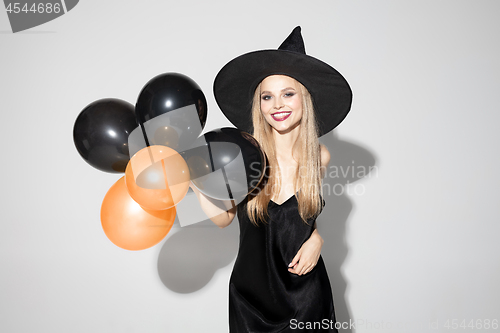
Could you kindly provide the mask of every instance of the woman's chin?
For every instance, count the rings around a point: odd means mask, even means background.
[[[272,128],[277,132],[280,134],[286,134],[290,132],[298,127],[299,123],[296,123],[291,125],[289,124],[271,124]]]

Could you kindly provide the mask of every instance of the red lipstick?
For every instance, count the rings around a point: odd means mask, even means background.
[[[279,111],[281,112],[276,112],[271,114],[272,118],[276,121],[283,121],[287,119],[291,114],[293,112],[289,111]]]

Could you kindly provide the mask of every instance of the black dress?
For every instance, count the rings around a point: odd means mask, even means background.
[[[302,245],[310,236],[313,231],[314,219],[309,220],[307,226],[299,216],[297,199],[294,195],[280,205],[270,200],[268,208],[269,219],[267,224],[259,223],[258,227],[251,223],[247,214],[247,200],[242,202],[236,207],[240,226],[240,239],[239,250],[229,284],[229,324],[231,333],[295,332],[338,332],[335,328],[335,317],[331,287],[324,262],[321,255],[316,266],[307,274],[301,276],[288,272],[288,266]]]

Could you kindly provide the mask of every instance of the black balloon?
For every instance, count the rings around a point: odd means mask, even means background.
[[[183,150],[193,142],[201,133],[206,122],[207,116],[207,103],[204,94],[196,82],[187,76],[179,73],[165,73],[157,76],[150,80],[144,87],[140,93],[136,105],[136,110],[137,122],[142,125],[149,121],[149,129],[145,127],[144,132],[147,145],[164,145],[177,150]],[[155,118],[158,120],[151,126],[151,121]],[[163,114],[168,117],[157,117]]]
[[[257,141],[249,134],[234,128],[222,128],[207,133],[198,139],[190,150],[181,152],[189,167],[192,181],[197,188],[204,194],[212,198],[222,200],[233,199],[239,202],[249,193],[259,186],[263,178],[266,166],[266,158]]]
[[[84,160],[94,167],[102,171],[114,173],[119,173],[124,172],[129,160],[128,136],[137,126],[136,117],[133,105],[123,100],[109,98],[95,101],[83,109],[75,121],[73,132],[73,137],[76,148]]]

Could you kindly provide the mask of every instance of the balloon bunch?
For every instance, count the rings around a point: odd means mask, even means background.
[[[238,204],[249,193],[258,187],[263,178],[266,162],[265,156],[257,142],[251,135],[234,128],[220,128],[200,136],[207,119],[207,102],[199,86],[187,76],[177,73],[165,73],[155,77],[146,84],[140,93],[135,107],[129,103],[118,99],[101,99],[90,104],[81,111],[74,124],[73,137],[76,148],[85,161],[99,170],[112,173],[126,173],[109,190],[105,196],[101,208],[101,223],[106,236],[117,246],[130,250],[142,250],[156,245],[169,233],[176,216],[176,205],[185,197],[191,183],[202,193],[213,200],[232,200]]]

